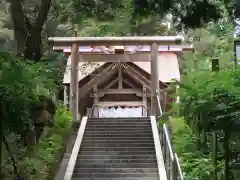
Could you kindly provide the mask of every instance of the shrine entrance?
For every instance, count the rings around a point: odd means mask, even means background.
[[[115,178],[120,179],[156,179],[166,180],[170,179],[175,180],[179,179],[183,180],[183,176],[177,155],[173,150],[171,143],[171,139],[165,124],[158,125],[158,118],[166,111],[170,104],[169,101],[176,101],[171,99],[169,93],[177,89],[170,89],[172,80],[179,81],[180,77],[178,57],[182,52],[188,50],[192,51],[194,47],[187,45],[180,45],[184,39],[178,36],[170,37],[95,37],[49,38],[49,42],[53,43],[53,50],[65,52],[69,56],[63,82],[64,86],[64,104],[68,105],[73,115],[73,120],[79,120],[79,113],[83,115],[69,162],[65,172],[64,180],[71,180],[72,178],[101,179]],[[151,164],[151,166],[146,168],[146,164]]]
[[[193,46],[189,45],[180,45],[183,41],[182,37],[177,36],[171,37],[101,37],[63,38],[57,37],[53,38],[49,38],[49,42],[53,43],[53,50],[63,52],[69,56],[63,82],[64,84],[64,103],[70,107],[75,119],[79,119],[79,114],[98,118],[115,117],[145,117],[151,115],[157,115],[158,110],[157,105],[156,95],[159,94],[162,108],[161,111],[165,111],[168,107],[169,95],[168,89],[172,79],[180,80],[180,76],[178,62],[178,54],[184,51],[193,51]]]

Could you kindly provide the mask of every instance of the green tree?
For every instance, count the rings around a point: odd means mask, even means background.
[[[82,34],[109,35],[128,35],[139,34],[143,35],[144,31],[148,34],[159,34],[159,30],[162,28],[161,23],[167,15],[172,14],[173,17],[171,21],[174,26],[197,27],[206,22],[219,19],[219,17],[229,15],[233,9],[233,0],[226,0],[210,1],[206,0],[196,1],[197,0],[187,2],[182,0],[175,1],[171,0],[145,0],[141,1],[135,0],[127,0],[115,1],[111,0],[105,1],[87,1],[83,0],[79,1],[74,0],[69,2],[58,0],[51,4],[51,0],[44,1],[26,0],[23,1],[19,0],[13,1],[9,0],[8,3],[10,3],[9,12],[11,16],[15,39],[17,43],[17,51],[24,54],[25,57],[29,59],[39,60],[42,54],[42,50],[44,43],[42,37],[58,35],[58,32],[68,32],[70,37],[75,29],[80,30],[79,35],[86,31],[90,31],[91,27],[96,27],[100,28],[99,33],[84,33]],[[205,9],[205,13],[202,13],[202,9]],[[112,33],[104,33],[109,30]],[[89,21],[95,22],[93,23],[87,22]],[[69,27],[65,25],[69,23]]]

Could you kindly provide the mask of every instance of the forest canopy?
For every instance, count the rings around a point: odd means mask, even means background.
[[[45,41],[47,36],[60,36],[64,35],[71,36],[76,32],[82,36],[127,35],[148,35],[161,34],[166,35],[166,27],[163,22],[170,22],[174,30],[167,34],[175,34],[182,30],[186,30],[189,28],[197,28],[209,22],[216,21],[222,18],[232,20],[235,14],[235,10],[234,0],[219,0],[215,1],[205,0],[121,0],[118,1],[112,0],[103,1],[85,0],[73,0],[69,1],[55,0],[43,0],[39,1],[35,0],[22,0],[10,1],[5,0],[0,3],[0,27],[2,27],[0,34],[0,40],[4,43],[6,48],[13,48],[12,41],[14,36],[15,43],[14,48],[18,54],[23,54],[27,59],[39,61],[47,47]]]

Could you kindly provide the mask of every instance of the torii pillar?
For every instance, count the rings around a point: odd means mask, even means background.
[[[71,58],[71,65],[70,69],[71,73],[70,84],[70,109],[72,113],[73,119],[74,120],[76,121],[79,120],[78,114],[78,67],[79,57],[78,53],[79,47],[75,42],[73,45],[72,43]]]
[[[151,90],[152,88],[151,95],[151,114],[149,115],[156,116],[157,114],[157,94],[159,91],[159,79],[158,74],[159,69],[158,62],[158,44],[154,42],[151,46]]]

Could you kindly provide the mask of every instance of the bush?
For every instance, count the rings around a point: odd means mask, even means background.
[[[171,123],[171,126],[173,135],[173,139],[174,143],[173,142],[175,152],[179,155],[180,159],[180,164],[184,173],[185,179],[186,180],[216,180],[212,178],[212,174],[214,169],[212,165],[211,155],[206,155],[199,151],[198,150],[196,145],[197,143],[197,138],[190,127],[186,124],[184,119],[182,118],[174,118]],[[221,162],[219,166],[223,166]]]
[[[26,153],[26,154],[19,163],[18,165],[21,176],[25,177],[28,180],[43,180],[52,179],[55,174],[56,169],[59,163],[61,156],[65,149],[65,144],[71,130],[72,120],[71,113],[62,105],[58,105],[56,115],[56,120],[53,128],[49,129],[47,133],[40,138],[39,142],[31,151]],[[9,177],[6,179],[12,180],[14,177]]]

